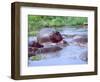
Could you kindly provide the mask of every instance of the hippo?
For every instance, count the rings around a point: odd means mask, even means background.
[[[42,29],[41,29],[37,35],[37,39],[38,43],[43,44],[44,43],[51,42],[50,38],[50,34],[51,36],[54,31],[55,33],[55,29],[51,28],[44,28]]]
[[[37,39],[38,43],[42,44],[45,43],[49,43],[47,42],[52,43],[58,43],[63,40],[63,38],[61,34],[59,34],[61,33],[52,28],[45,28],[41,30],[40,31],[37,36]]]
[[[65,41],[64,41],[62,36],[61,33],[52,28],[45,28],[41,29],[37,35],[37,41],[30,42],[32,43],[29,45],[29,53],[32,54],[32,53],[35,54],[43,53],[54,52],[61,50],[66,44],[69,44]]]
[[[29,46],[28,49],[29,53],[33,52],[31,53],[35,52],[34,53],[40,48],[44,48],[42,47],[44,46],[35,41],[33,41],[27,46]]]
[[[86,47],[88,42],[88,40],[87,36],[77,36],[73,38],[73,42],[78,45],[84,47]]]
[[[87,62],[88,60],[88,51],[85,51],[81,54],[80,54],[79,58],[83,61]]]

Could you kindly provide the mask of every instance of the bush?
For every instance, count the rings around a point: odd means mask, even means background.
[[[87,23],[87,17],[78,17],[64,16],[40,16],[28,15],[28,27],[29,35],[36,35],[38,30],[45,27],[55,27],[56,28],[68,25],[69,26],[73,26],[82,25]]]

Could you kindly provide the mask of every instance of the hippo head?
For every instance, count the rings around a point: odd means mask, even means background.
[[[52,36],[51,34],[50,37],[51,42],[56,43],[57,43],[63,40],[63,38],[61,34],[59,33],[61,32],[55,31],[57,32],[53,32]]]
[[[32,47],[39,48],[43,47],[44,46],[35,41],[34,40],[30,46]]]

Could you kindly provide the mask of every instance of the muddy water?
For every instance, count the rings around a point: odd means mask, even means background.
[[[83,43],[82,41],[78,41],[75,39],[82,37],[80,38],[84,38],[84,36],[87,40],[87,30],[86,28],[61,28],[63,29],[58,29],[64,38],[64,40],[68,42],[69,45],[65,46],[62,50],[55,52],[52,53],[51,51],[51,53],[39,54],[40,55],[40,59],[38,60],[32,60],[32,57],[30,57],[28,62],[28,66],[44,66],[59,65],[64,65],[79,64],[87,64],[88,62],[87,54],[88,52],[87,45],[87,41],[85,43],[83,39]],[[36,37],[31,37],[30,35],[29,39],[29,43],[30,42],[36,39]]]

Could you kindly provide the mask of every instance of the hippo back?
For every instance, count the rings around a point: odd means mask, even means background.
[[[37,35],[37,40],[40,44],[43,43],[50,42],[50,37],[48,36],[52,35],[53,32],[55,32],[55,29],[51,28],[45,28],[41,29]]]

